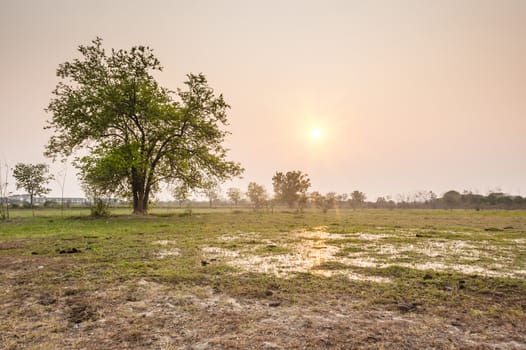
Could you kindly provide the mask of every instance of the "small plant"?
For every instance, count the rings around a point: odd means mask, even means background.
[[[110,213],[109,208],[109,204],[105,201],[104,200],[99,198],[95,198],[93,201],[93,204],[90,209],[91,216],[96,217],[102,217],[109,216]]]

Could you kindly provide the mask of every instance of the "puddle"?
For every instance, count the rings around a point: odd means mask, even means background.
[[[300,243],[290,243],[280,244],[279,242],[267,240],[261,240],[267,245],[270,243],[277,247],[281,246],[287,248],[291,253],[262,256],[253,253],[258,247],[252,247],[252,249],[239,250],[233,250],[216,247],[201,247],[207,258],[219,258],[217,257],[230,258],[225,262],[234,267],[250,272],[267,273],[286,278],[290,277],[295,273],[310,273],[327,277],[338,275],[343,275],[352,280],[364,280],[385,283],[391,282],[386,278],[358,274],[347,270],[332,270],[318,269],[316,267],[328,262],[339,262],[340,258],[336,256],[340,248],[326,243],[326,240],[343,239],[349,236],[325,232],[323,227],[316,227],[317,231],[296,231],[291,234],[295,237],[302,239]],[[250,238],[258,238],[256,234],[251,233]],[[229,239],[236,239],[235,236],[225,236]]]
[[[156,254],[157,258],[162,259],[162,258],[171,257],[180,256],[180,250],[176,248],[175,249],[167,250],[163,250],[159,252]]]
[[[226,241],[230,241],[242,239],[253,239],[259,237],[259,234],[256,232],[238,232],[233,235],[224,235],[218,238],[221,240]]]
[[[284,237],[285,241],[261,239],[258,233],[253,232],[222,236],[222,240],[233,240],[243,238],[249,238],[260,242],[234,250],[216,247],[202,247],[207,258],[224,258],[225,263],[244,271],[273,274],[287,279],[297,273],[310,273],[327,277],[343,275],[352,280],[364,280],[387,283],[391,280],[375,276],[358,274],[346,269],[344,265],[369,268],[384,268],[392,266],[402,266],[421,270],[452,271],[468,274],[475,274],[493,277],[506,277],[523,278],[525,271],[523,266],[513,266],[513,250],[509,247],[495,247],[484,241],[474,243],[465,241],[427,238],[423,240],[416,237],[412,242],[382,243],[381,239],[401,236],[398,232],[391,234],[374,234],[362,232],[353,234],[340,234],[326,232],[327,227],[315,227],[313,231],[294,231]],[[270,245],[287,249],[287,253],[280,253],[265,255],[257,254],[258,249]],[[329,243],[333,240],[351,238],[362,239],[363,243],[346,243],[336,246]],[[351,252],[346,256],[339,256],[340,250],[348,247],[361,249],[356,252]],[[341,268],[331,269],[330,263],[342,264]],[[415,235],[402,233],[403,238]],[[469,261],[469,264],[458,263],[458,261]],[[292,244],[290,238],[296,239]],[[328,268],[317,268],[324,265]]]
[[[356,235],[353,236],[363,240],[376,240],[392,237],[395,235],[381,234],[372,234],[360,232]]]

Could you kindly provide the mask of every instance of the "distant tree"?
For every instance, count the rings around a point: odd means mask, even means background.
[[[378,208],[386,208],[388,202],[385,197],[377,197],[377,199],[375,203],[375,207]]]
[[[345,203],[346,203],[348,198],[348,194],[344,193],[337,195],[336,198],[337,203],[338,207],[343,207]]]
[[[210,181],[203,186],[203,191],[209,201],[209,205],[211,209],[212,208],[214,203],[219,200],[221,190],[219,184],[213,181]]]
[[[268,197],[265,189],[263,186],[258,184],[254,182],[250,182],[247,189],[247,196],[252,204],[253,204],[255,209],[259,209],[260,208],[266,203]]]
[[[5,172],[6,173],[2,173],[2,169],[0,165],[0,219],[2,220],[9,219],[9,209],[8,194],[9,196],[8,189],[8,184],[7,180],[9,173],[9,168],[7,164],[4,164]]]
[[[281,172],[276,172],[272,179],[276,199],[287,204],[291,208],[297,205],[299,209],[302,209],[307,200],[306,194],[309,187],[311,186],[309,176],[299,171],[290,171],[285,174]]]
[[[330,207],[327,198],[317,191],[315,191],[310,193],[309,197],[311,202],[314,207],[320,209],[325,213],[327,212]]]
[[[227,196],[230,201],[235,205],[233,206],[237,206],[242,196],[241,190],[238,188],[229,188],[227,191]]]
[[[329,209],[331,208],[335,209],[338,205],[338,201],[337,199],[338,195],[334,192],[327,192],[325,196],[327,203],[327,205]]]
[[[365,194],[363,192],[356,190],[350,194],[350,202],[353,209],[359,208],[363,206],[365,202],[366,198]]]
[[[67,164],[65,159],[63,163],[62,161],[62,169],[58,172],[56,177],[54,178],[56,182],[59,186],[61,191],[61,198],[60,202],[61,214],[62,217],[64,214],[64,192],[66,180],[67,172]]]
[[[460,193],[454,190],[451,190],[443,194],[442,200],[446,208],[451,209],[455,208],[461,205],[462,197]]]
[[[102,45],[102,39],[96,38],[91,45],[78,47],[82,57],[59,65],[57,74],[60,80],[46,111],[53,115],[46,128],[54,130],[46,149],[46,155],[55,158],[59,156],[66,157],[80,150],[86,151],[86,156],[76,158],[75,165],[80,170],[81,178],[91,189],[133,199],[133,214],[142,215],[147,214],[150,198],[164,184],[171,186],[183,185],[192,190],[204,189],[208,178],[220,182],[239,175],[243,170],[239,164],[226,160],[226,150],[222,144],[227,133],[222,127],[227,124],[227,111],[229,107],[221,95],[216,95],[203,74],[187,74],[186,88],[175,93],[159,85],[154,76],[156,72],[162,71],[162,66],[149,47],[137,46],[127,50],[111,50],[108,54]]]
[[[34,215],[34,197],[43,195],[49,193],[51,190],[45,186],[55,177],[49,174],[49,169],[48,165],[42,163],[38,164],[31,164],[17,163],[13,171],[13,176],[16,181],[16,189],[23,189],[30,195],[30,205]]]
[[[186,200],[187,201],[189,197],[190,193],[187,187],[185,186],[178,186],[173,189],[172,194],[174,198],[178,203],[181,208]]]

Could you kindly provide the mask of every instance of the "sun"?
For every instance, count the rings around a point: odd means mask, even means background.
[[[315,128],[311,130],[310,135],[312,139],[320,139],[322,135],[322,130],[318,128]]]

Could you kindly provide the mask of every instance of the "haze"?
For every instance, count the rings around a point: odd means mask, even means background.
[[[240,162],[247,169],[242,179],[227,183],[223,187],[235,186],[245,190],[248,182],[255,181],[271,191],[271,177],[277,171],[300,170],[310,175],[313,191],[347,193],[355,189],[365,192],[372,201],[376,196],[427,190],[441,194],[449,189],[470,190],[481,193],[497,190],[524,195],[526,174],[526,136],[526,1],[192,1],[0,1],[0,162],[13,166],[18,162],[52,162],[41,155],[51,133],[42,129],[49,116],[44,111],[57,81],[55,70],[59,64],[76,57],[78,44],[87,44],[97,36],[103,37],[105,48],[127,48],[139,44],[151,46],[165,68],[159,79],[164,86],[174,90],[181,86],[186,74],[203,72],[216,92],[222,92],[232,108],[229,114],[229,158]],[[66,185],[66,196],[84,196],[70,168]],[[50,196],[60,194],[57,184]],[[54,165],[55,174],[62,166]]]

